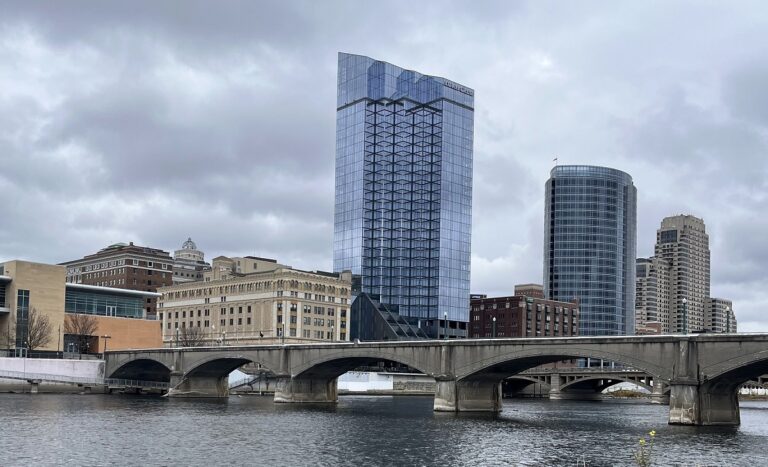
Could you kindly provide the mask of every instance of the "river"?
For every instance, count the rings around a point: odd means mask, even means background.
[[[652,465],[768,465],[768,402],[742,402],[740,427],[688,427],[667,425],[667,407],[634,401],[591,402],[507,399],[500,415],[433,413],[431,397],[341,397],[337,406],[318,406],[274,404],[268,396],[234,396],[224,400],[190,400],[118,395],[58,395],[0,394],[0,466],[33,465],[251,465],[281,466],[458,465],[480,466],[499,465],[633,465],[632,452],[645,432],[657,431]]]

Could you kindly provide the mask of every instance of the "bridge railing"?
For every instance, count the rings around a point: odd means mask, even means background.
[[[0,378],[27,380],[36,380],[54,382],[82,384],[103,385],[105,381],[101,378],[76,377],[65,375],[58,375],[38,373],[11,371],[5,370],[0,370]]]
[[[109,378],[104,380],[104,384],[111,387],[117,386],[121,387],[140,388],[145,388],[168,389],[170,385],[168,382],[151,381],[141,380],[119,379],[113,378]]]
[[[558,373],[560,374],[565,373],[613,373],[636,374],[643,374],[644,372],[639,370],[628,368],[610,368],[606,367],[600,368],[595,367],[589,368],[535,368],[524,370],[520,374],[545,374]]]

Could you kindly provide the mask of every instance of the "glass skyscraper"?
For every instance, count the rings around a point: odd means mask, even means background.
[[[398,311],[401,316],[416,318],[432,337],[444,333],[444,313],[452,324],[448,335],[465,335],[469,312],[470,257],[474,90],[446,79],[422,74],[363,56],[339,53],[338,72],[334,252],[334,271],[348,270],[360,275],[362,292],[379,295],[381,302]]]
[[[636,235],[636,190],[630,175],[615,169],[591,166],[555,166],[546,185],[544,264],[544,279],[545,293],[550,299],[567,301],[577,297],[580,301],[580,335],[634,335]]]

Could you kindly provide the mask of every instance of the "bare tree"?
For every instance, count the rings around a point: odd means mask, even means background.
[[[32,308],[29,313],[27,322],[25,339],[26,347],[30,351],[47,345],[52,340],[52,326],[49,318],[47,315],[40,313],[34,308]]]
[[[179,344],[183,347],[195,347],[202,346],[204,342],[205,338],[205,334],[203,328],[199,327],[185,327],[181,329],[179,335]]]
[[[15,345],[15,332],[16,328],[15,323],[15,316],[8,316],[6,322],[5,328],[1,330],[4,338],[4,345],[6,348],[10,355],[11,346]]]
[[[98,323],[96,318],[92,315],[72,313],[74,314],[67,314],[64,323],[64,330],[65,334],[69,334],[75,337],[78,349],[87,349],[91,337],[97,333]]]

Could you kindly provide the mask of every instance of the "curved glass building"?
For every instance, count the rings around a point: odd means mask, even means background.
[[[576,298],[580,301],[580,335],[634,335],[636,236],[636,191],[631,176],[621,171],[609,168],[592,166],[555,166],[546,185],[544,264],[544,283],[546,296],[553,300],[567,301]]]
[[[469,297],[474,91],[448,79],[423,74],[364,56],[339,53],[338,73],[334,253],[334,271],[350,270],[361,277],[361,292],[379,295],[380,302],[399,312],[401,316],[413,318],[433,337],[447,333],[454,338],[466,335],[466,323],[469,317]]]

